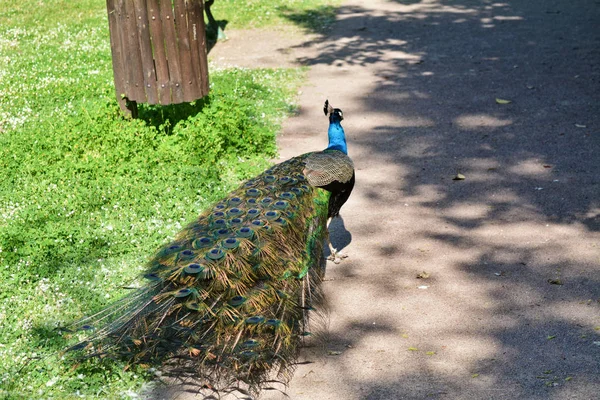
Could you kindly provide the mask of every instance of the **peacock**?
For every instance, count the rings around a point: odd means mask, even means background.
[[[83,357],[93,356],[123,358],[133,364],[156,365],[178,377],[192,377],[205,387],[214,390],[235,388],[257,393],[276,375],[284,384],[291,376],[302,337],[309,333],[308,314],[320,301],[319,285],[324,273],[324,241],[328,243],[333,259],[339,259],[329,239],[328,225],[349,197],[355,182],[354,165],[348,155],[344,130],[341,125],[344,113],[325,101],[324,112],[329,118],[329,145],[324,151],[303,154],[274,166],[246,182],[207,210],[178,234],[173,241],[160,248],[149,262],[143,277],[143,285],[122,299],[96,314],[75,323],[69,328],[91,330],[90,337],[68,349],[83,352]]]

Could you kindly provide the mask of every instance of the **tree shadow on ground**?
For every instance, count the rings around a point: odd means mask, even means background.
[[[300,59],[305,66],[326,65],[346,75],[349,67],[366,66],[375,71],[370,91],[354,94],[361,110],[344,110],[347,115],[377,115],[381,122],[370,134],[351,140],[350,146],[359,149],[356,166],[385,159],[397,173],[378,186],[368,187],[362,183],[372,217],[381,223],[368,231],[377,245],[371,249],[391,260],[385,275],[368,272],[370,260],[352,260],[338,269],[338,276],[356,278],[361,291],[382,303],[368,303],[370,308],[391,300],[411,310],[401,322],[384,319],[389,332],[399,335],[402,329],[429,333],[414,320],[420,312],[433,314],[436,304],[454,302],[463,315],[475,315],[476,322],[454,320],[448,315],[439,315],[439,328],[445,333],[420,338],[419,350],[407,355],[406,349],[388,349],[381,366],[409,360],[420,368],[382,377],[357,377],[355,367],[343,360],[335,364],[342,381],[357,391],[356,397],[365,399],[414,398],[481,398],[483,392],[491,398],[587,398],[600,387],[600,348],[597,344],[600,295],[597,242],[600,182],[598,105],[600,101],[599,11],[593,2],[573,3],[562,1],[499,2],[491,1],[400,1],[395,12],[376,13],[359,6],[340,6],[336,27],[319,41],[319,55]],[[393,234],[403,236],[402,227],[413,230],[403,249],[388,241],[390,234],[381,211],[393,201],[418,206],[422,227],[398,226]],[[438,278],[423,297],[407,289],[406,266],[415,264],[436,271]],[[346,325],[330,333],[339,344],[352,338],[350,326]],[[350,341],[353,346],[372,335],[366,332]],[[464,284],[477,289],[466,293],[456,286]],[[466,177],[463,181],[451,179],[459,172]],[[436,354],[427,356],[421,349],[429,349]],[[353,75],[347,75],[347,85],[352,85]]]
[[[320,6],[298,12],[293,10],[289,7],[285,6],[278,7],[277,12],[283,17],[307,31],[315,33],[319,33],[323,34],[328,32],[335,20],[336,12],[336,8],[332,6]]]

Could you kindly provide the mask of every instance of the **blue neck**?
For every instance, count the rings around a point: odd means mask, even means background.
[[[347,148],[344,130],[339,120],[331,120],[328,131],[329,144],[326,150],[337,150],[341,151],[347,155]]]

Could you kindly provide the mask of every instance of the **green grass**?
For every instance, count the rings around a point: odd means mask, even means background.
[[[253,0],[216,0],[212,8],[215,19],[228,21],[227,28],[265,28],[292,23],[308,31],[323,32],[335,21],[335,7],[340,4],[342,0],[279,0],[275,1]]]
[[[207,205],[264,168],[276,153],[274,138],[282,119],[288,114],[304,72],[298,69],[262,70],[211,70],[211,95],[199,102],[182,106],[160,107],[140,105],[140,120],[127,120],[121,116],[114,95],[105,2],[101,0],[73,1],[0,0],[0,327],[0,398],[127,398],[140,391],[152,375],[140,367],[125,371],[122,361],[89,361],[77,366],[57,353],[78,338],[60,336],[54,328],[98,310],[122,296],[141,271],[150,255]],[[261,23],[282,23],[281,10],[290,10],[288,14],[306,15],[308,9],[298,1],[246,2],[247,9],[255,13],[231,18],[229,27],[242,28]],[[267,4],[275,22],[265,18]],[[313,8],[325,3],[312,1]]]

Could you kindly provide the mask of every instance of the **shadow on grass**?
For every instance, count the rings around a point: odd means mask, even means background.
[[[174,104],[162,106],[163,105],[157,105],[139,104],[138,118],[144,121],[149,125],[158,129],[164,125],[166,133],[170,131],[169,127],[172,127],[176,125],[180,122],[198,114],[210,101],[210,95],[189,103]]]
[[[335,20],[337,9],[332,6],[319,6],[313,9],[298,11],[292,9],[289,7],[283,6],[278,8],[278,11],[281,16],[300,27],[309,32],[318,33],[326,33],[331,27]]]

